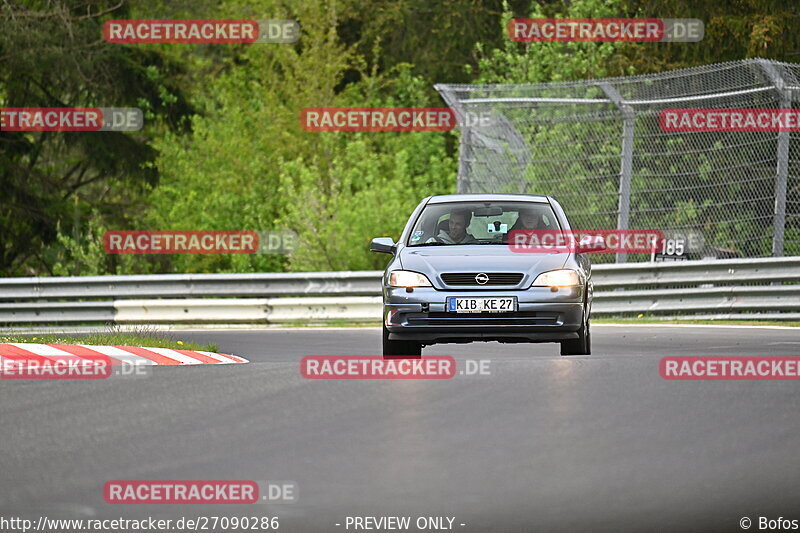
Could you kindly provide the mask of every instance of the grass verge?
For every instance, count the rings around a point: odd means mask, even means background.
[[[215,352],[219,350],[217,343],[203,344],[180,340],[168,332],[143,327],[132,330],[124,331],[118,328],[110,328],[106,331],[100,332],[81,334],[53,333],[43,334],[6,334],[0,333],[0,342],[24,343],[31,342],[45,344],[73,344],[131,346],[195,350]]]
[[[689,320],[673,320],[653,318],[606,318],[598,319],[592,318],[592,324],[676,324],[719,325],[740,325],[763,326],[773,326],[800,327],[800,321],[757,320]]]

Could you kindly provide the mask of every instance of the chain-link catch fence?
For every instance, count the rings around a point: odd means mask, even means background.
[[[800,149],[795,132],[666,132],[658,125],[661,110],[676,108],[793,108],[800,95],[800,65],[752,59],[647,75],[568,82],[515,85],[436,85],[437,89],[459,118],[461,127],[458,193],[514,193],[552,195],[562,203],[575,228],[659,229],[668,234],[688,235],[692,257],[751,257],[800,255]],[[616,262],[647,260],[646,254],[617,254]],[[488,117],[492,120],[477,120],[473,117]]]

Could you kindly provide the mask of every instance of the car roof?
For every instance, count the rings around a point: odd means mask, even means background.
[[[462,201],[521,201],[541,203],[548,203],[548,199],[546,196],[519,194],[487,194],[462,194],[440,195],[433,196],[428,200],[428,204],[448,203]]]

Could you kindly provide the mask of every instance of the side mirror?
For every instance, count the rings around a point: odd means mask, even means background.
[[[370,251],[375,252],[384,253],[388,253],[393,254],[395,250],[396,245],[392,239],[388,237],[381,237],[379,238],[375,238],[371,241],[370,246]]]
[[[607,246],[604,237],[600,235],[587,235],[581,238],[576,247],[576,253],[597,252],[601,252],[607,250]]]

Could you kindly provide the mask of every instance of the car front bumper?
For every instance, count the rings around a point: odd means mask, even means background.
[[[491,341],[508,342],[551,342],[578,338],[578,332],[582,325],[585,289],[581,287],[561,288],[554,290],[548,287],[533,287],[526,290],[445,290],[428,287],[415,288],[410,293],[404,288],[384,287],[384,322],[391,340],[413,340],[428,344],[451,342]],[[446,310],[447,297],[517,297],[518,307],[516,312],[506,313],[453,313]]]

